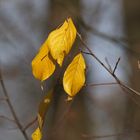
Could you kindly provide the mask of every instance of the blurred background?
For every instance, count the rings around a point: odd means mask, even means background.
[[[140,0],[55,0],[0,0],[0,67],[8,94],[18,117],[23,127],[35,118],[38,110],[39,103],[44,95],[41,90],[39,81],[32,76],[31,65],[32,60],[41,45],[47,37],[49,32],[56,28],[59,25],[68,17],[72,17],[76,25],[77,29],[82,35],[87,44],[100,59],[108,66],[108,62],[113,69],[118,58],[121,58],[120,62],[116,71],[116,75],[126,84],[138,91],[140,91],[140,69],[138,66],[138,62],[140,59]],[[98,86],[90,86],[84,87],[82,91],[75,97],[71,109],[61,124],[57,122],[62,116],[67,106],[65,100],[67,98],[60,84],[57,91],[56,102],[47,114],[47,119],[45,125],[43,140],[84,140],[88,139],[115,140],[140,140],[140,97],[132,93],[124,93],[118,85]],[[86,72],[87,78],[86,84],[95,84],[109,82],[115,82],[111,75],[94,59],[87,55],[83,55],[86,58],[87,68]],[[22,134],[13,122],[0,117],[0,140],[25,140]],[[6,102],[1,100],[0,101],[0,116],[6,116],[12,119],[12,115]],[[49,82],[43,84],[46,92],[51,87],[53,87],[53,82],[56,78],[52,78]],[[37,125],[35,122],[26,132],[30,138],[31,133],[35,130]],[[73,48],[79,47],[84,50],[84,49],[78,39]],[[0,98],[4,97],[2,88],[0,85]],[[55,131],[55,135],[49,136],[51,131]],[[53,128],[54,124],[59,124],[55,130]],[[72,50],[71,56],[76,53]]]

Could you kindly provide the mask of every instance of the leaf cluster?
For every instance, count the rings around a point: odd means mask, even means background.
[[[38,53],[32,61],[32,72],[35,78],[41,81],[41,82],[48,79],[54,72],[56,68],[56,66],[55,61],[61,67],[62,67],[65,56],[68,55],[73,45],[76,38],[77,32],[76,28],[71,18],[67,18],[64,22],[59,28],[57,28],[51,32],[46,40],[40,48]],[[84,58],[81,53],[80,53],[76,55],[72,61],[68,66],[64,73],[63,80],[63,86],[65,91],[68,95],[68,96],[72,98],[73,97],[78,93],[83,86],[85,82],[85,72],[86,66]],[[44,122],[44,118],[49,104],[52,97],[52,92],[54,91],[50,91],[40,104],[39,108],[38,119],[38,125],[37,129],[33,132],[32,137],[33,140],[41,140],[42,136],[41,132],[43,127]]]

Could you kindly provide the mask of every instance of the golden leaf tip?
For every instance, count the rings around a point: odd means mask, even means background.
[[[38,128],[33,132],[32,136],[32,140],[41,140],[42,136],[41,132],[39,128]]]

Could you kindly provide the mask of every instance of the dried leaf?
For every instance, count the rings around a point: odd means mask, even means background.
[[[53,90],[50,90],[41,102],[39,106],[38,116],[38,120],[40,129],[42,129],[42,128],[44,121],[45,116],[47,111],[48,111],[49,106],[51,102]]]
[[[38,125],[39,125],[37,129],[33,132],[32,137],[33,140],[40,140],[42,136],[42,131],[41,133],[44,123],[45,116],[47,112],[52,99],[52,96],[53,90],[50,90],[41,102],[39,106],[38,119]]]
[[[49,48],[51,54],[54,59],[58,61],[56,62],[61,66],[63,62],[64,57],[68,54],[71,49],[76,37],[76,29],[71,18],[68,18],[63,24],[60,28],[58,28],[50,33],[47,40],[47,44]]]
[[[45,42],[40,49],[39,52],[33,60],[32,63],[32,72],[35,78],[39,79],[39,80],[43,81],[50,77],[53,73],[55,69],[55,65],[54,64],[51,60],[48,55],[49,51],[49,49],[46,45],[46,42]]]
[[[64,74],[63,81],[63,85],[64,89],[69,96],[75,96],[80,90],[84,84],[85,82],[85,68],[86,68],[84,59],[81,53],[79,53],[72,61],[66,70]]]
[[[41,140],[42,136],[41,132],[39,127],[33,132],[32,136],[32,140]]]

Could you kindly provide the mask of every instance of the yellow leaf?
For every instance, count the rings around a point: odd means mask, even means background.
[[[42,136],[41,132],[39,128],[39,127],[33,132],[32,136],[32,140],[41,140]]]
[[[85,82],[85,68],[86,68],[84,59],[81,53],[79,53],[72,61],[66,70],[64,74],[63,81],[63,85],[64,89],[69,96],[75,96],[80,90],[84,84]]]
[[[68,54],[71,49],[76,37],[76,29],[71,18],[68,18],[63,24],[60,28],[58,28],[50,33],[47,40],[47,44],[49,48],[50,52],[52,56],[57,62],[60,66],[62,65],[64,57]]]
[[[53,73],[55,69],[55,65],[54,64],[51,60],[48,55],[49,51],[49,49],[46,45],[46,42],[45,42],[40,49],[39,52],[33,60],[32,63],[32,72],[35,78],[39,79],[39,80],[43,81],[50,77]]]

